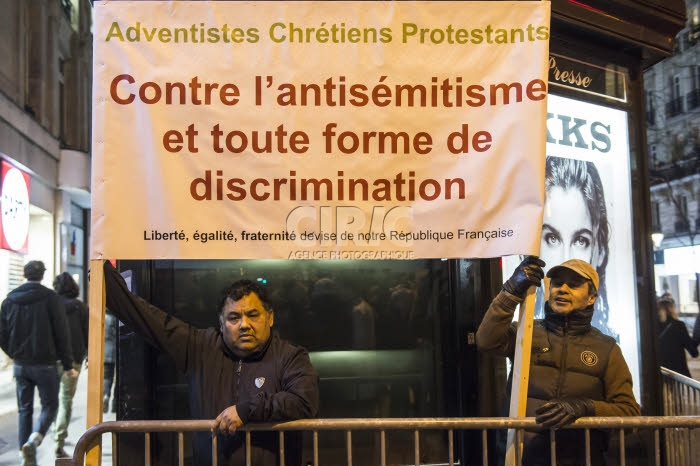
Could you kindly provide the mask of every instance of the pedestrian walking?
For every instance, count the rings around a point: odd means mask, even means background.
[[[59,407],[54,428],[55,440],[55,458],[65,458],[69,456],[64,450],[64,446],[72,413],[73,398],[75,394],[82,365],[87,355],[88,341],[88,307],[78,298],[79,292],[79,286],[68,272],[63,272],[54,279],[53,287],[57,294],[62,298],[69,330],[73,363],[72,367],[77,372],[78,376],[72,377],[64,374],[61,378],[60,385]]]
[[[77,377],[77,373],[72,366],[70,338],[64,307],[61,298],[52,290],[41,284],[46,268],[42,261],[29,261],[24,268],[24,276],[28,281],[10,292],[0,307],[0,348],[14,360],[14,370],[19,416],[19,441],[22,466],[36,466],[36,449],[41,443],[56,415],[58,408],[59,374],[56,363],[60,359],[65,376]],[[33,427],[33,411],[35,388],[38,389],[41,402],[41,412]]]
[[[691,377],[687,361],[686,351],[691,357],[696,358],[699,354],[697,344],[691,337],[686,326],[682,321],[678,320],[674,298],[667,296],[662,296],[657,300],[657,304],[659,323],[659,331],[658,335],[659,345],[659,364],[664,367],[687,377]]]

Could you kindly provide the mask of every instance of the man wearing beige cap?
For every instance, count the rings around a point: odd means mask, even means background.
[[[556,430],[556,465],[586,465],[584,429],[558,430],[582,416],[639,416],[640,409],[632,390],[632,378],[621,351],[615,340],[590,325],[599,284],[598,274],[590,264],[578,259],[570,259],[546,272],[549,279],[549,296],[545,305],[545,318],[534,322],[526,415],[534,416],[543,429],[525,434],[522,465],[551,465],[549,429]],[[544,261],[530,255],[518,266],[489,307],[477,331],[477,343],[479,350],[513,359],[515,354],[517,325],[513,320],[515,309],[523,300],[530,286],[539,286],[544,276]],[[590,430],[590,464],[604,465],[608,439],[606,433],[600,430]],[[509,394],[512,377],[512,372],[507,383]]]

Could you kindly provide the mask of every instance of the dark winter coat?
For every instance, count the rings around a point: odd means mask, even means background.
[[[590,325],[594,306],[567,314],[559,314],[553,311],[545,303],[545,319],[534,321],[526,415],[531,418],[540,406],[550,400],[570,398],[592,399],[596,416],[637,416],[641,413],[632,390],[632,378],[620,348],[613,339]],[[512,322],[515,308],[522,300],[502,290],[492,302],[477,332],[477,345],[480,350],[514,359],[516,343],[517,323]],[[584,453],[584,434],[582,430],[564,430],[557,431],[556,438],[558,464],[581,465]],[[523,465],[549,464],[549,431],[526,432],[524,446]],[[607,447],[607,436],[601,431],[591,430],[591,452],[593,464],[605,464],[602,455]]]
[[[64,306],[66,313],[66,317],[69,329],[72,352],[72,358],[74,363],[81,364],[87,355],[88,341],[88,327],[89,323],[88,308],[83,302],[76,298],[71,298],[62,296]]]
[[[72,369],[72,362],[69,331],[62,299],[52,290],[38,283],[29,281],[9,293],[0,308],[0,346],[15,363],[22,365],[51,365],[60,360],[65,371]]]
[[[107,306],[123,322],[158,348],[170,355],[188,379],[191,414],[196,419],[214,419],[226,408],[235,405],[243,423],[280,421],[316,417],[319,405],[318,378],[306,350],[282,340],[274,333],[260,352],[243,359],[237,359],[225,345],[220,330],[215,328],[197,329],[157,308],[129,292],[119,273],[106,262],[105,271]],[[256,466],[273,466],[277,464],[278,432],[262,432],[252,434],[252,464]],[[235,436],[222,435],[218,437],[219,465],[245,466],[245,435],[238,432]],[[195,464],[211,465],[211,435],[207,432],[196,434],[193,447]]]
[[[686,376],[691,377],[687,363],[685,351],[687,350],[692,357],[698,357],[698,351],[697,344],[692,340],[684,323],[678,320],[669,317],[664,323],[660,323],[659,342],[659,364],[666,368]]]

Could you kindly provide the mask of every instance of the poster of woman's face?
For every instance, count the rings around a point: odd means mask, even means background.
[[[548,264],[547,268],[570,259],[582,259],[592,264],[599,272],[604,271],[608,253],[609,229],[604,191],[596,166],[591,162],[550,156],[546,159],[545,182],[545,200],[540,247],[540,257]]]
[[[545,270],[573,258],[585,260],[595,267],[600,277],[600,284],[594,310],[592,325],[616,339],[620,345],[635,380],[635,391],[639,390],[639,352],[636,326],[630,324],[637,321],[636,295],[633,268],[634,253],[631,238],[631,211],[629,154],[627,124],[627,114],[623,111],[566,98],[550,95],[548,99],[547,148],[544,191],[545,195],[539,256],[546,262]],[[544,285],[537,290],[535,318],[542,318],[548,283],[546,279]],[[522,256],[512,256],[504,260],[503,278],[507,279],[521,260]]]
[[[601,281],[598,291],[598,298],[595,303],[592,324],[605,333],[618,339],[618,333],[609,326],[607,294],[605,283],[610,238],[605,193],[597,168],[593,162],[547,155],[545,174],[545,198],[540,246],[540,257],[546,262],[545,273],[552,267],[570,259],[581,259],[591,264],[597,271]],[[543,316],[543,303],[547,295],[545,286],[543,290],[538,290],[536,314],[538,318]]]
[[[583,195],[580,191],[556,186],[548,191],[546,199],[547,207],[545,211],[542,226],[542,234],[540,248],[540,257],[549,264],[562,262],[567,259],[574,258],[592,262],[595,245],[592,222]],[[572,218],[572,222],[566,221],[567,217]]]

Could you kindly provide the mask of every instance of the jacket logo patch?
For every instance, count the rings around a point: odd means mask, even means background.
[[[594,366],[598,363],[598,358],[596,354],[591,351],[587,350],[581,353],[581,360],[585,365],[590,366]]]
[[[257,377],[254,382],[256,387],[260,389],[263,385],[265,381],[265,377]]]

